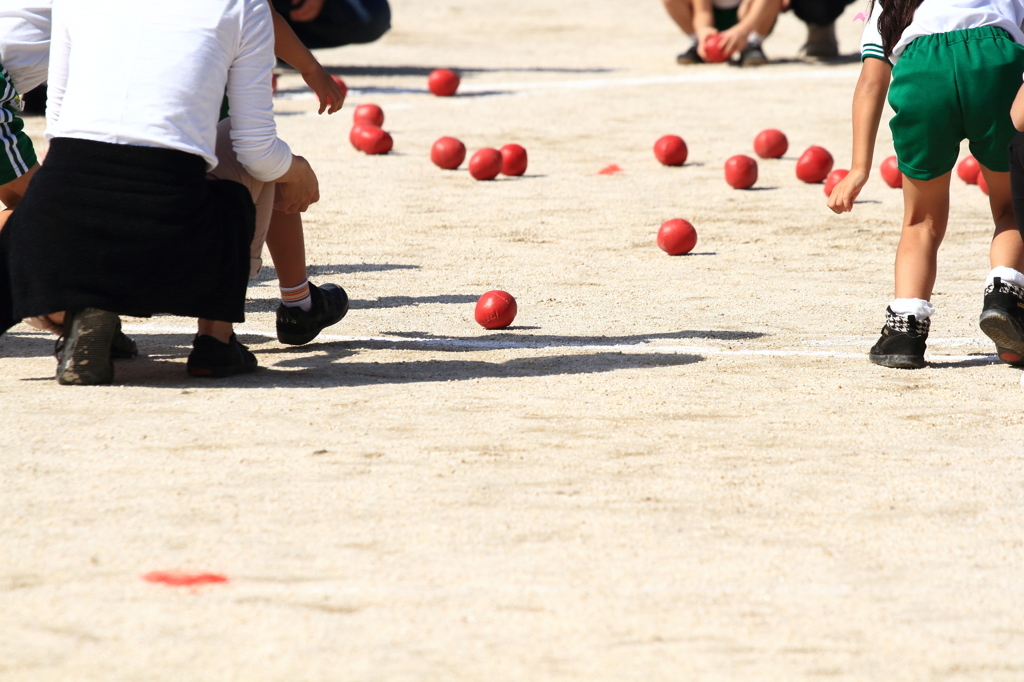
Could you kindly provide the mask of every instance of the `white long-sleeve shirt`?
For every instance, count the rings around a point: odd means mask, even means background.
[[[0,0],[0,61],[16,91],[23,95],[45,82],[47,78],[48,60],[51,30],[51,0]]]
[[[291,166],[291,152],[287,144],[277,138],[272,108],[271,71],[275,63],[272,16],[265,0],[54,0],[47,106],[47,138],[67,137],[112,143],[167,148],[203,156],[210,170],[218,164],[215,153],[216,127],[225,90],[229,96],[233,147],[242,165],[259,181],[275,181]]]

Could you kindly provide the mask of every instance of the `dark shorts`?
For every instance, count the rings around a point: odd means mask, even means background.
[[[272,0],[273,6],[287,21],[304,45],[311,49],[335,47],[351,44],[362,44],[372,42],[380,38],[390,27],[391,12],[387,0],[326,0],[318,17],[309,22],[294,22],[290,20],[289,13],[294,7],[291,0]]]

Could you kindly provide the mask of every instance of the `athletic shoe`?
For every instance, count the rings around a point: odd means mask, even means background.
[[[119,319],[117,330],[111,342],[110,356],[112,360],[125,359],[132,359],[138,355],[138,349],[136,343],[122,332]],[[58,361],[60,361],[65,347],[65,338],[62,336],[56,340],[54,351],[54,355]]]
[[[697,48],[697,43],[694,43],[687,51],[678,55],[676,59],[677,63],[682,65],[699,64],[704,63],[704,61],[698,53]]]
[[[761,45],[756,45],[748,44],[740,53],[738,60],[739,66],[757,66],[767,64],[769,60],[764,53]]]
[[[242,373],[252,372],[257,368],[258,362],[255,356],[232,334],[228,343],[223,343],[211,336],[206,335],[196,336],[193,342],[193,349],[188,358],[187,365],[187,372],[194,377],[219,378]]]
[[[839,54],[838,42],[836,36],[834,22],[826,26],[822,26],[814,24],[807,24],[808,30],[807,42],[802,46],[799,53],[801,57],[810,60],[828,60],[837,58]]]
[[[349,307],[349,301],[345,290],[335,284],[327,284],[317,287],[311,283],[309,285],[312,302],[310,310],[306,312],[298,307],[287,307],[283,303],[277,308],[276,329],[279,342],[290,345],[303,345],[313,340],[324,328],[334,325],[346,315]]]
[[[1004,281],[997,277],[985,291],[983,309],[979,323],[982,330],[996,345],[998,355],[1001,360],[1016,367],[1024,367],[1024,289],[1013,283]]]
[[[887,367],[902,369],[922,369],[926,364],[924,357],[926,342],[930,326],[930,318],[919,322],[914,315],[904,317],[894,313],[887,307],[886,314],[886,323],[882,330],[880,340],[870,349],[869,358],[873,363]]]
[[[113,383],[114,369],[111,359],[111,345],[115,336],[120,330],[120,320],[116,314],[93,308],[86,308],[81,311],[73,313],[68,311],[65,316],[64,327],[66,331],[58,362],[57,375],[58,382],[63,385],[100,385]]]

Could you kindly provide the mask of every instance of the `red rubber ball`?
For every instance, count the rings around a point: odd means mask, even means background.
[[[824,191],[825,195],[830,197],[833,189],[840,182],[849,174],[849,171],[845,169],[838,169],[831,172],[826,179],[824,186]]]
[[[517,303],[514,297],[507,292],[499,290],[492,290],[481,296],[476,304],[475,313],[475,320],[483,327],[489,329],[497,329],[509,326],[515,319],[517,312]]]
[[[460,78],[457,73],[449,69],[438,69],[431,72],[428,78],[428,88],[430,92],[438,96],[451,96],[455,94],[460,83]]]
[[[688,149],[684,141],[681,137],[674,135],[665,135],[658,139],[654,146],[654,153],[659,162],[667,166],[680,166],[684,164],[688,155]]]
[[[819,146],[811,146],[799,157],[796,167],[796,174],[799,179],[807,183],[818,183],[824,180],[832,169],[834,161],[832,155],[826,150]]]
[[[501,172],[503,161],[502,153],[497,150],[490,148],[484,148],[476,152],[471,158],[468,166],[470,174],[477,180],[492,180]]]
[[[378,127],[367,124],[361,124],[359,133],[357,135],[358,148],[366,154],[372,155],[387,154],[393,147],[393,139],[389,134]]]
[[[370,125],[363,122],[354,124],[350,132],[349,138],[350,142],[355,149],[362,152],[361,141],[361,132],[365,126]]]
[[[527,152],[523,147],[517,144],[508,144],[499,149],[502,156],[502,166],[501,173],[508,176],[520,176],[524,174],[527,168],[528,162]]]
[[[466,149],[463,143],[459,140],[455,138],[446,136],[438,139],[433,145],[431,149],[431,159],[434,164],[441,168],[450,170],[458,168],[464,160],[466,155]]]
[[[383,125],[385,119],[383,110],[377,104],[362,104],[357,107],[353,115],[353,119],[354,123],[364,122],[379,127]]]
[[[980,165],[973,155],[969,155],[960,162],[957,167],[957,173],[960,178],[968,184],[975,184],[979,182],[980,172]]]
[[[767,129],[762,131],[755,137],[754,144],[755,153],[762,158],[779,158],[783,156],[788,149],[788,140],[782,132],[776,129]]]
[[[880,173],[883,179],[890,188],[902,188],[903,182],[903,176],[898,166],[898,160],[896,156],[890,156],[884,160],[880,166]]]
[[[719,32],[708,37],[705,41],[704,47],[707,57],[707,61],[715,63],[720,63],[728,60],[731,53],[726,53],[721,45],[723,38]]]
[[[659,229],[657,237],[657,245],[664,251],[670,255],[682,255],[690,252],[695,246],[697,242],[697,232],[691,223],[682,219],[673,219],[663,223]]]
[[[727,183],[735,189],[746,189],[754,185],[758,176],[757,162],[750,157],[743,155],[735,155],[727,160],[725,164],[725,178]]]

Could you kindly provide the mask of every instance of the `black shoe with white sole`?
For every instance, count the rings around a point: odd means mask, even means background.
[[[277,308],[276,326],[278,342],[290,345],[303,345],[313,340],[323,329],[339,322],[348,313],[349,301],[344,289],[334,284],[328,284],[318,287],[310,283],[309,285],[312,301],[310,310],[307,312],[297,307],[288,307],[282,304]]]
[[[869,358],[873,363],[886,367],[902,369],[920,369],[926,365],[924,356],[931,319],[920,321],[914,316],[905,316],[897,315],[887,308],[886,315],[886,323],[882,330],[880,338],[870,351]]]
[[[986,288],[983,307],[979,322],[980,328],[996,345],[998,355],[1001,360],[1015,367],[1024,367],[1024,288],[996,277],[990,286]]]
[[[57,380],[61,385],[101,385],[113,383],[114,368],[111,358],[111,348],[113,340],[120,331],[120,318],[114,313],[93,308],[86,308],[81,311],[75,312],[68,311],[65,316],[64,328],[66,332],[63,345],[58,359]]]

